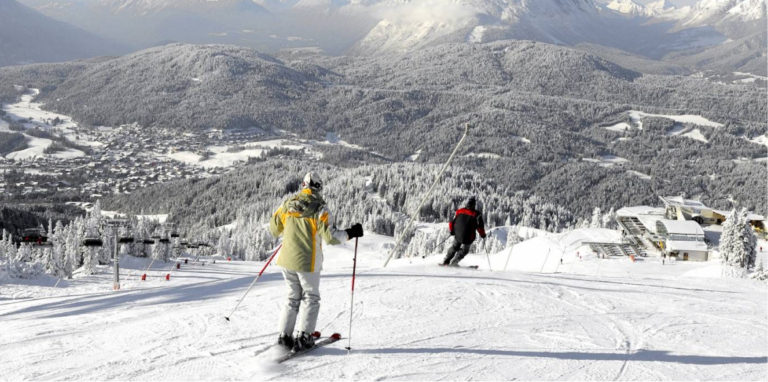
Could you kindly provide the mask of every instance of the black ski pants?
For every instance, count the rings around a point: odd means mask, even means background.
[[[445,258],[442,265],[457,265],[469,252],[472,244],[463,244],[457,241],[454,241]]]

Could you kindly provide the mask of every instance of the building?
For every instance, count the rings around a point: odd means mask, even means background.
[[[705,242],[705,235],[703,230],[699,224],[695,221],[675,220],[662,219],[657,221],[655,229],[659,247],[665,255],[675,257],[680,260],[703,261],[708,261],[708,248]]]
[[[720,225],[726,220],[726,216],[722,213],[708,207],[698,201],[685,199],[681,196],[675,197],[663,197],[659,196],[665,207],[665,218],[673,220],[691,220],[700,224],[716,224]]]

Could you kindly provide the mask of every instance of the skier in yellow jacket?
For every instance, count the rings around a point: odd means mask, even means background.
[[[319,176],[311,172],[305,175],[300,192],[286,199],[273,215],[270,221],[270,231],[274,237],[283,236],[283,243],[276,264],[283,268],[282,272],[289,290],[286,304],[283,309],[279,323],[279,332],[278,343],[294,351],[299,351],[314,346],[314,339],[311,335],[315,330],[319,309],[319,285],[323,259],[322,241],[332,245],[340,244],[344,240],[363,236],[362,225],[358,223],[343,231],[337,231],[333,223],[331,215],[320,193],[322,189],[322,182]]]

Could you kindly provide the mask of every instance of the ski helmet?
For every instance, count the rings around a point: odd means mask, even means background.
[[[476,207],[476,200],[475,196],[470,196],[467,201],[466,203],[466,207],[471,209],[475,209]]]
[[[302,184],[302,188],[309,188],[318,191],[322,191],[322,181],[320,177],[316,173],[312,172],[308,172],[304,177]]]

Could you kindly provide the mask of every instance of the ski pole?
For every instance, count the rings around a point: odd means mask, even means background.
[[[437,247],[441,252],[443,249],[445,244],[451,237],[452,236],[448,236],[448,237],[440,242],[437,246]],[[427,256],[427,254],[425,254],[421,257],[424,258],[428,257]]]
[[[226,321],[230,321],[230,318],[234,313],[251,289],[256,283],[269,265],[278,252],[282,246],[281,243],[275,250],[274,252],[268,260],[257,276],[254,280],[250,285],[246,291],[241,297],[229,315],[225,317]]]
[[[489,250],[486,244],[486,242],[484,238],[483,241],[483,246],[484,246],[487,258],[489,267],[489,271],[492,271],[492,269],[489,254]]]
[[[410,220],[400,237],[396,242],[383,266],[386,267],[402,241],[407,235],[417,216],[422,206],[431,193],[457,152],[461,145],[468,135],[470,126],[468,122],[465,126],[464,134],[457,144],[455,148],[442,168],[435,178],[434,181],[428,190],[423,196],[419,204],[412,215]]]
[[[352,326],[353,315],[354,299],[354,292],[356,269],[356,260],[358,244],[358,239],[356,236],[355,241],[355,247],[353,261],[353,269],[351,290],[350,311],[349,331],[348,338],[348,345],[346,348],[348,351],[348,355],[351,350]]]

